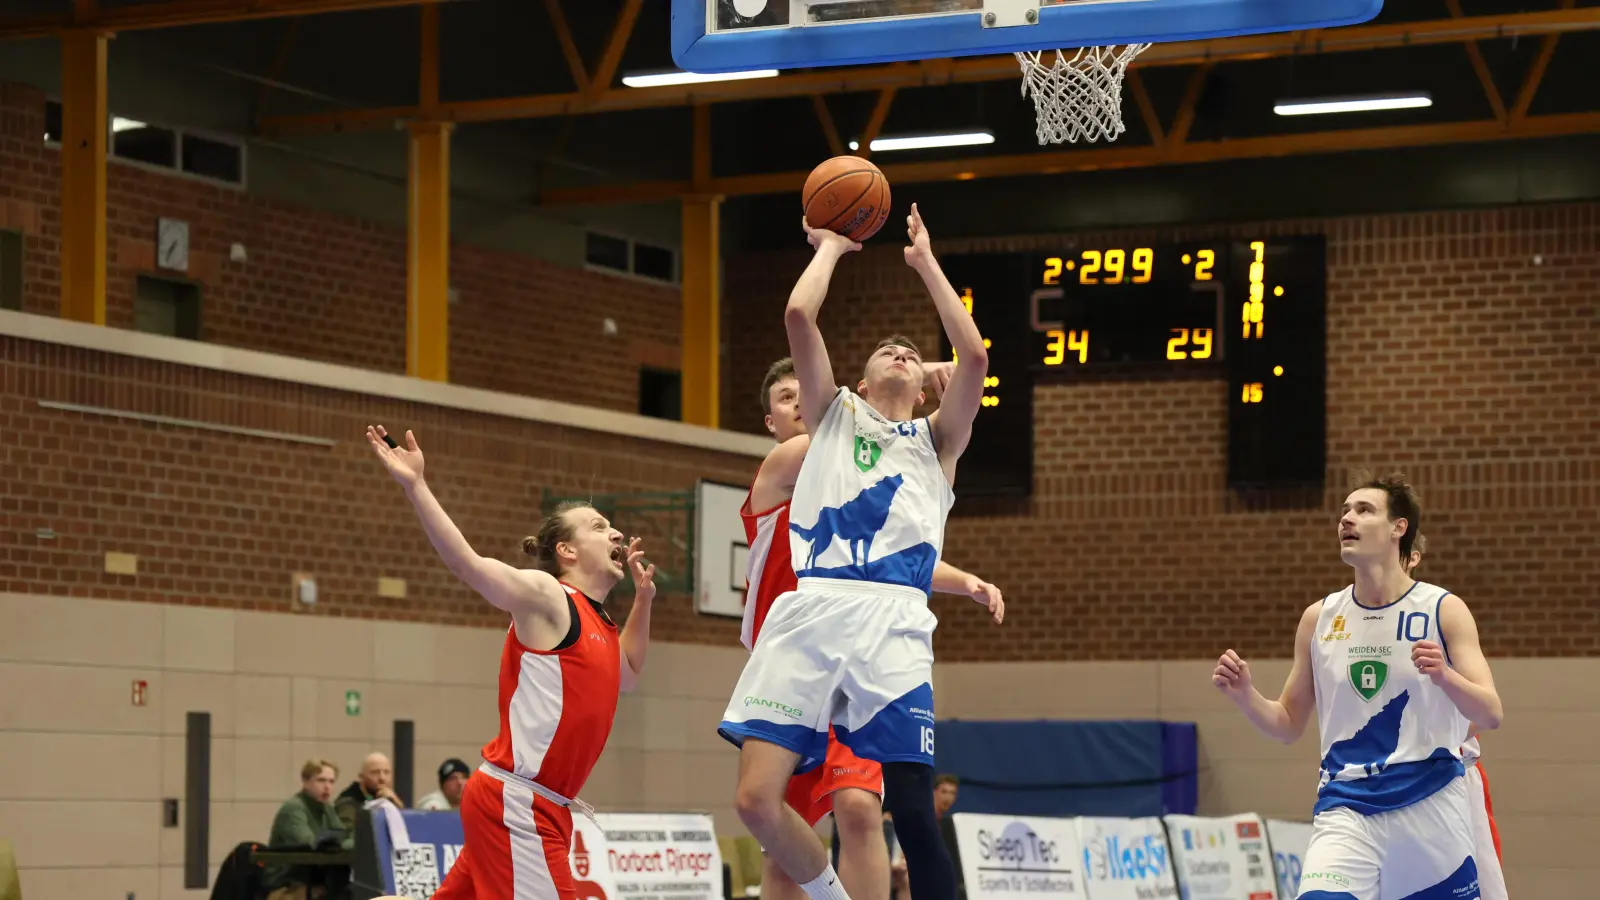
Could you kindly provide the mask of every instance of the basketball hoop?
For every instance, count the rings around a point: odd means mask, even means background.
[[[1040,60],[1045,51],[1015,52],[1023,73],[1022,93],[1025,97],[1031,90],[1037,114],[1038,144],[1101,140],[1114,141],[1125,129],[1122,114],[1122,83],[1127,66],[1151,44],[1140,44],[1080,48],[1070,58],[1061,50],[1054,51],[1054,63],[1047,65]]]

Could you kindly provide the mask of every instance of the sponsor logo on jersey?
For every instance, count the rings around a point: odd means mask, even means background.
[[[1324,642],[1349,640],[1351,636],[1345,629],[1345,617],[1342,615],[1336,615],[1331,624],[1331,630],[1320,638]]]
[[[874,468],[882,457],[883,447],[875,440],[857,435],[854,444],[854,461],[858,469],[863,473],[868,472]]]
[[[1379,614],[1381,615],[1369,615],[1363,617],[1363,621],[1381,621],[1385,619],[1385,615]]]
[[[751,696],[746,696],[743,701],[745,706],[757,706],[770,709],[796,719],[802,718],[804,714],[802,710],[787,705],[773,700]]]
[[[1349,878],[1338,873],[1326,872],[1308,872],[1302,874],[1301,881],[1302,893],[1306,893],[1305,888],[1308,883],[1315,889],[1317,885],[1330,884],[1346,888],[1352,884]]]
[[[1387,664],[1380,660],[1357,660],[1349,663],[1348,672],[1351,685],[1364,700],[1370,702],[1381,690],[1387,678]]]

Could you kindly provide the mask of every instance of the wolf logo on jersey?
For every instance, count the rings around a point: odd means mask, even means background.
[[[931,594],[933,570],[940,556],[944,527],[954,496],[940,464],[928,419],[890,423],[848,389],[841,388],[813,433],[810,447],[796,483],[790,511],[791,550],[798,577],[837,579],[914,587]]]
[[[1464,772],[1459,750],[1470,725],[1447,695],[1410,664],[1412,643],[1428,639],[1445,643],[1438,626],[1438,610],[1447,590],[1419,581],[1400,599],[1379,609],[1360,605],[1351,586],[1324,599],[1312,653],[1322,747],[1321,778],[1315,812],[1345,806],[1365,815],[1403,808],[1428,797]]]

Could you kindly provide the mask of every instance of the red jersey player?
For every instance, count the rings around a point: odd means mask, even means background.
[[[423,457],[410,431],[402,449],[379,426],[367,428],[369,444],[410,498],[430,542],[451,571],[511,619],[499,667],[499,734],[481,750],[485,761],[465,788],[460,808],[466,844],[433,900],[576,900],[568,858],[572,837],[572,806],[588,809],[576,798],[601,753],[612,728],[619,690],[631,690],[646,659],[655,566],[645,566],[637,537],[624,550],[623,537],[598,511],[585,504],[565,504],[522,544],[539,568],[525,571],[475,553],[423,481]],[[602,607],[607,594],[622,579],[624,562],[631,567],[637,589],[631,614],[621,633]]]
[[[748,588],[741,638],[748,650],[754,648],[771,603],[782,594],[796,589],[797,580],[790,556],[788,511],[794,485],[809,445],[809,434],[800,414],[799,387],[791,359],[783,359],[772,365],[762,383],[761,394],[768,430],[779,443],[763,461],[741,511],[749,547]],[[839,875],[850,898],[877,900],[889,897],[890,868],[882,824],[883,770],[881,764],[860,758],[833,737],[831,732],[824,764],[790,779],[786,802],[812,827],[831,811],[839,834]],[[997,624],[1003,619],[1004,601],[997,587],[940,561],[932,574],[935,591],[968,595],[987,606]],[[765,859],[762,883],[763,900],[804,900],[804,892],[769,858]],[[942,363],[927,366],[936,390],[949,376]]]

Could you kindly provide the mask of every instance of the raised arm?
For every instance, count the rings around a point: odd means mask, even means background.
[[[1503,718],[1503,709],[1488,663],[1482,652],[1475,620],[1463,600],[1452,594],[1444,597],[1438,608],[1439,629],[1443,645],[1429,641],[1417,641],[1412,650],[1413,663],[1448,695],[1462,715],[1470,720],[1469,736],[1480,730],[1492,730],[1499,727]]]
[[[620,691],[627,692],[634,688],[643,670],[648,648],[651,612],[656,591],[653,579],[656,570],[653,564],[645,566],[639,538],[633,538],[629,545],[628,560],[636,590],[633,604],[619,636],[619,647],[622,657],[620,671]]]
[[[820,423],[837,390],[837,386],[823,339],[817,324],[817,317],[827,292],[833,271],[839,259],[846,253],[860,249],[861,245],[829,231],[812,228],[802,220],[810,243],[817,251],[792,291],[785,313],[785,326],[800,391],[801,411],[804,421],[814,428]]]
[[[792,496],[794,487],[809,447],[810,434],[802,434],[774,447],[763,461],[751,488],[752,513],[760,514],[777,506]]]
[[[930,418],[942,464],[948,477],[953,480],[955,467],[970,438],[973,421],[980,407],[987,373],[987,349],[974,321],[940,267],[931,250],[931,239],[914,203],[907,220],[909,245],[905,250],[906,261],[921,276],[934,303],[957,360],[944,389],[939,408]]]
[[[1310,647],[1323,603],[1319,601],[1306,609],[1297,628],[1292,667],[1278,700],[1267,700],[1253,685],[1249,666],[1231,648],[1222,656],[1213,674],[1213,683],[1235,703],[1256,728],[1266,735],[1286,744],[1293,743],[1302,735],[1315,707],[1315,694],[1310,659]]]
[[[533,613],[553,620],[566,618],[567,602],[565,592],[554,577],[543,571],[518,569],[498,560],[483,557],[473,549],[445,512],[423,479],[424,460],[413,434],[407,430],[405,447],[389,446],[385,429],[381,426],[368,426],[367,438],[375,453],[404,489],[430,542],[449,570],[494,606],[511,614]]]

